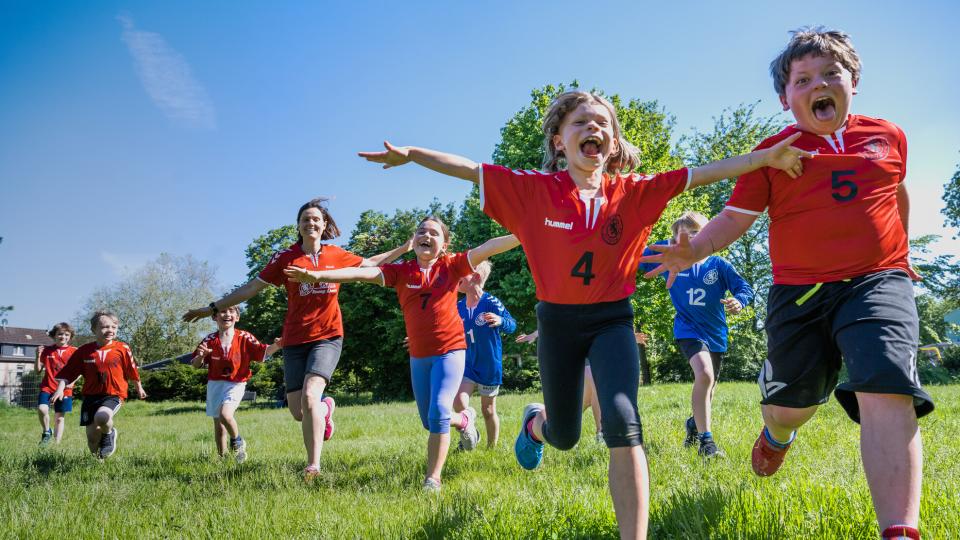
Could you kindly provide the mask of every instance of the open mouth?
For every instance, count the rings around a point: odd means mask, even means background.
[[[820,121],[829,121],[834,119],[836,115],[836,107],[833,98],[829,97],[819,97],[813,103],[811,109],[816,119]]]
[[[584,156],[591,157],[600,157],[601,153],[602,141],[598,136],[589,136],[581,142],[580,147],[581,152]]]

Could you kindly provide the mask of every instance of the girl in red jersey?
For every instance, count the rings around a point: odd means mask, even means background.
[[[54,429],[50,429],[49,410],[51,403],[51,398],[57,387],[55,375],[65,365],[77,347],[68,345],[74,334],[73,328],[66,322],[61,322],[53,327],[47,334],[54,340],[54,345],[49,347],[38,346],[35,369],[39,373],[42,369],[44,374],[38,398],[38,416],[43,431],[40,445],[47,445],[52,439],[59,443],[63,434],[65,414],[72,411],[72,385],[66,386],[62,399],[53,402],[55,413]]]
[[[83,401],[81,409],[80,426],[86,426],[88,449],[100,459],[106,459],[116,451],[118,433],[113,420],[123,401],[127,398],[128,380],[134,380],[139,398],[144,400],[147,396],[140,381],[138,370],[130,349],[126,343],[115,340],[119,324],[117,316],[110,311],[97,311],[90,320],[91,328],[96,340],[79,347],[70,358],[65,366],[55,375],[58,385],[50,401],[57,401],[63,397],[67,385],[75,382],[80,376],[84,376]]]
[[[560,449],[573,448],[580,435],[584,363],[589,355],[600,405],[604,438],[611,451],[609,481],[621,537],[633,538],[646,536],[649,497],[646,462],[636,401],[639,382],[639,360],[633,328],[633,311],[628,299],[635,289],[637,263],[650,230],[671,198],[688,188],[739,175],[765,165],[785,170],[794,178],[802,172],[801,158],[811,154],[790,147],[791,138],[770,149],[719,161],[705,166],[653,175],[628,174],[640,164],[635,149],[623,137],[612,103],[595,94],[577,91],[561,94],[550,107],[544,121],[544,172],[511,170],[493,165],[481,165],[462,157],[415,147],[396,147],[385,141],[385,151],[358,154],[387,168],[414,162],[435,171],[479,184],[482,210],[518,237],[523,246],[537,288],[540,372],[545,404],[528,404],[514,450],[523,468],[534,469],[542,462],[543,440]]]
[[[214,315],[220,311],[250,299],[269,285],[286,288],[288,306],[282,333],[285,387],[288,406],[293,417],[302,424],[303,441],[307,452],[307,465],[304,471],[304,479],[311,480],[319,474],[319,464],[323,441],[332,437],[334,400],[323,395],[339,360],[344,334],[336,284],[300,285],[288,282],[281,271],[292,263],[310,269],[376,266],[391,261],[410,250],[410,243],[367,259],[323,242],[337,237],[341,233],[325,205],[326,199],[316,198],[302,205],[297,214],[298,241],[288,248],[275,254],[257,277],[206,307],[191,310],[182,317],[189,322]]]
[[[414,260],[372,268],[357,268],[323,271],[312,270],[292,265],[282,272],[292,281],[308,285],[322,283],[367,282],[395,288],[403,313],[409,344],[411,372],[414,394],[423,427],[429,431],[426,478],[423,483],[424,491],[440,491],[442,470],[450,443],[449,429],[451,424],[469,436],[474,447],[479,435],[475,426],[476,412],[471,408],[452,415],[453,401],[463,377],[466,345],[462,324],[456,305],[458,284],[461,278],[472,274],[479,263],[492,256],[517,246],[518,242],[512,235],[491,239],[480,246],[463,253],[450,254],[446,251],[450,241],[449,230],[439,218],[431,216],[421,221],[414,236]]]
[[[249,332],[235,329],[235,324],[239,321],[240,313],[238,306],[231,306],[212,316],[219,330],[205,337],[195,350],[192,365],[198,368],[206,365],[208,372],[206,414],[213,418],[215,439],[219,456],[223,457],[227,453],[229,439],[229,449],[234,452],[237,463],[243,463],[247,457],[246,442],[240,435],[234,414],[243,398],[247,380],[251,377],[250,363],[254,361],[261,362],[280,348],[279,338],[270,346],[261,343]]]

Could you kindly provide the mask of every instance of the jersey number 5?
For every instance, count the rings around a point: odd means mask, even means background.
[[[584,285],[589,285],[591,280],[596,276],[592,272],[592,265],[593,253],[589,251],[585,251],[570,272],[572,277],[582,278]]]
[[[833,189],[832,196],[837,202],[844,202],[854,199],[858,192],[858,188],[856,184],[852,179],[846,180],[842,180],[842,178],[851,176],[856,172],[851,170],[842,170],[840,171],[832,171],[831,176],[831,188]],[[841,193],[846,189],[846,193]]]

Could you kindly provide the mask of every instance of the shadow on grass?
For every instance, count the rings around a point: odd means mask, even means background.
[[[80,466],[86,466],[94,459],[87,455],[80,456],[50,451],[43,451],[27,458],[27,466],[33,469],[42,477],[47,478],[53,475],[62,475],[70,472]]]
[[[693,493],[678,493],[671,496],[665,505],[661,506],[651,517],[649,534],[651,538],[711,538],[713,526],[722,515],[726,506],[731,498],[729,493],[725,494],[718,488],[710,488],[701,492]]]
[[[205,404],[201,403],[184,405],[163,408],[159,408],[149,413],[152,416],[164,416],[184,414],[200,412],[205,412]]]

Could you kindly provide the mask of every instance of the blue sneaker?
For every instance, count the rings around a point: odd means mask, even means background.
[[[539,403],[531,403],[524,408],[520,432],[517,437],[515,442],[514,449],[516,458],[521,467],[527,470],[532,470],[538,467],[542,463],[544,443],[540,442],[535,442],[527,432],[526,424],[538,413],[544,410],[544,406]]]

